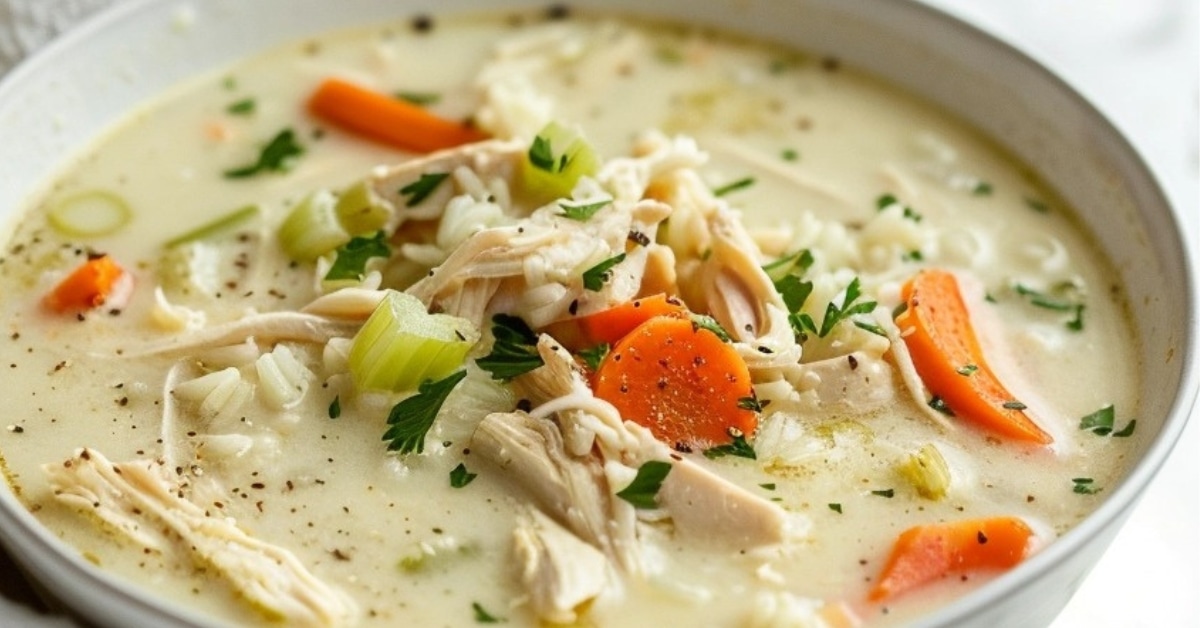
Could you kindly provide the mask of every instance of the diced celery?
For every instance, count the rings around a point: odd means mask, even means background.
[[[552,121],[539,132],[522,162],[521,174],[522,190],[540,204],[568,197],[581,176],[596,174],[600,162],[593,148],[578,132]]]
[[[50,225],[63,234],[74,237],[95,237],[110,234],[126,224],[132,218],[132,213],[126,202],[120,197],[110,192],[99,190],[93,190],[71,196],[59,202],[50,209],[48,217]]]
[[[933,444],[925,444],[916,452],[908,456],[900,465],[898,471],[917,491],[923,497],[934,500],[939,500],[945,496],[950,486],[951,476],[949,468],[944,458],[938,449]]]
[[[360,181],[344,191],[337,200],[336,213],[343,228],[352,235],[361,235],[374,232],[382,229],[393,213],[393,209],[388,202],[377,194],[372,186],[366,181]]]
[[[425,380],[440,380],[461,367],[469,350],[479,339],[481,332],[465,319],[444,314],[429,314],[420,299],[399,291],[390,290],[354,338],[349,354],[349,368],[356,385],[362,390],[387,390],[398,392],[414,390]]]
[[[284,251],[293,259],[299,261],[311,261],[347,243],[352,237],[341,225],[336,212],[337,198],[333,193],[327,190],[318,190],[305,198],[292,210],[279,229],[279,238]]]
[[[176,237],[170,240],[164,246],[168,248],[173,248],[180,245],[198,240],[210,239],[235,228],[255,217],[260,211],[260,207],[255,204],[237,209]]]

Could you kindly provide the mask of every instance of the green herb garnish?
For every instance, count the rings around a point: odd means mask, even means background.
[[[772,491],[776,490],[777,486],[776,483],[761,483],[757,486],[765,490]]]
[[[392,408],[387,419],[389,427],[382,439],[388,442],[388,451],[398,451],[402,454],[423,452],[425,435],[432,426],[441,407],[452,390],[467,374],[465,370],[460,370],[438,381],[426,380],[419,385],[417,393],[402,400]]]
[[[263,172],[287,172],[292,168],[297,157],[304,153],[304,148],[296,140],[294,132],[290,127],[282,130],[277,134],[262,148],[258,160],[252,165],[225,171],[224,176],[228,178],[247,178]]]
[[[941,397],[935,395],[929,400],[927,405],[933,409],[947,416],[954,416],[953,412]]]
[[[738,408],[760,413],[762,412],[765,404],[752,395],[752,396],[743,397],[738,400],[737,405]]]
[[[496,314],[493,318],[492,334],[495,340],[491,351],[488,355],[478,359],[476,363],[480,368],[491,373],[493,379],[505,381],[540,367],[544,362],[537,349],[537,337],[525,322],[518,317],[505,314]]]
[[[252,98],[246,98],[230,104],[226,107],[226,111],[233,115],[249,115],[255,112],[256,108],[256,101]]]
[[[1091,478],[1081,478],[1072,478],[1073,486],[1073,492],[1077,494],[1084,494],[1086,495],[1095,494],[1101,491],[1102,489],[1094,485],[1094,480]]]
[[[450,485],[454,488],[462,488],[469,484],[477,477],[477,473],[472,473],[467,470],[464,463],[459,463],[449,474]]]
[[[504,619],[493,615],[483,608],[481,604],[473,601],[472,606],[475,621],[478,623],[484,623],[488,624],[499,623],[506,620]]]
[[[583,359],[585,363],[592,371],[597,371],[604,359],[610,351],[610,345],[607,343],[602,343],[589,349],[582,349],[577,354]]]
[[[449,173],[427,173],[421,175],[418,180],[403,187],[399,191],[400,195],[410,197],[406,200],[405,207],[413,207],[419,204],[429,196],[449,175]]]
[[[978,370],[978,366],[974,364],[967,364],[963,366],[956,369],[957,373],[963,376],[969,376],[973,374]]]
[[[755,183],[755,179],[752,177],[745,177],[714,189],[713,192],[714,196],[721,197],[733,192],[741,190],[750,187]]]
[[[971,193],[976,196],[991,196],[993,193],[993,187],[989,182],[980,181],[972,188]]]
[[[694,329],[704,329],[711,332],[724,342],[731,342],[732,339],[728,332],[712,317],[707,315],[691,313],[690,320]]]
[[[1002,406],[1004,409],[1017,410],[1023,410],[1027,409],[1026,404],[1016,400],[1011,400],[1003,403]]]
[[[639,468],[633,481],[616,495],[639,509],[650,509],[657,508],[656,496],[661,487],[662,483],[672,469],[671,463],[660,461],[650,461],[645,463]]]
[[[1133,434],[1136,424],[1136,420],[1130,420],[1126,427],[1114,433],[1115,421],[1115,408],[1110,404],[1081,418],[1079,426],[1080,430],[1089,430],[1099,436],[1127,437]]]
[[[748,443],[743,435],[739,434],[733,436],[730,443],[706,449],[703,453],[706,458],[715,459],[727,456],[732,456],[750,459],[757,459],[756,454],[752,446]]]
[[[883,194],[876,199],[876,210],[882,211],[893,205],[900,205],[902,209],[902,216],[915,222],[921,222],[923,216],[907,205],[900,202],[897,197],[891,194]]]
[[[336,259],[323,279],[328,281],[343,280],[359,280],[366,274],[366,266],[370,258],[377,257],[387,258],[391,254],[391,250],[387,243],[385,232],[381,230],[371,237],[356,236],[347,243],[336,250]]]
[[[781,158],[785,161],[793,162],[798,160],[800,155],[798,151],[794,149],[788,148],[781,151]]]
[[[539,134],[534,137],[528,152],[528,157],[532,165],[538,169],[553,173],[559,172],[566,167],[566,154],[562,156],[561,164],[555,159],[549,138]]]
[[[894,489],[890,489],[879,490],[875,490],[871,491],[871,495],[882,496],[880,497],[890,498],[894,497]]]
[[[560,215],[573,220],[584,222],[589,220],[600,210],[612,203],[611,199],[592,203],[577,205],[572,205],[562,202],[557,203],[563,211]]]
[[[395,93],[395,97],[414,105],[423,106],[434,104],[440,101],[441,95],[434,92],[420,92],[400,91]]]
[[[594,266],[583,272],[583,282],[585,289],[592,291],[599,291],[603,286],[611,277],[611,269],[625,259],[626,255],[622,253],[602,261]]]
[[[843,511],[842,509],[842,505],[839,503],[829,503],[828,505],[829,509],[841,515]]]
[[[328,415],[330,419],[336,419],[340,417],[341,413],[340,397],[336,395],[335,396],[328,408]]]
[[[819,330],[815,325],[813,320],[806,314],[799,314],[798,319],[804,330],[815,333],[820,337],[826,337],[834,328],[837,324],[855,315],[868,313],[874,310],[877,304],[875,301],[868,301],[856,302],[862,294],[859,280],[856,276],[847,287],[840,307],[831,301],[828,305]]]

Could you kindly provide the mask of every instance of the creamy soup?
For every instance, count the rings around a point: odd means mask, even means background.
[[[902,623],[975,589],[1044,547],[1087,515],[1120,478],[1138,433],[1136,341],[1112,270],[1033,171],[948,115],[831,59],[684,27],[562,12],[416,20],[302,40],[186,83],[140,108],[64,168],[28,206],[0,262],[4,420],[0,443],[9,483],[38,520],[91,562],[176,604],[230,623],[306,625],[638,624],[843,626]]]

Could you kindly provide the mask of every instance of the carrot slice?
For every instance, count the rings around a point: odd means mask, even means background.
[[[932,393],[941,399],[954,414],[998,435],[1019,441],[1047,445],[1054,440],[1025,413],[1025,406],[1013,397],[986,363],[954,275],[947,270],[927,269],[919,272],[903,286],[901,295],[907,307],[895,320],[904,333],[904,340],[918,374]]]
[[[653,317],[663,315],[686,315],[687,309],[681,302],[674,298],[661,293],[616,305],[604,310],[580,317],[556,322],[552,324],[545,330],[570,351],[577,351],[597,346],[603,343],[613,345],[639,325]]]
[[[757,426],[757,415],[751,410],[741,407],[740,401],[753,395],[748,368],[735,349],[709,330],[697,327],[690,319],[666,314],[648,319],[619,341],[601,363],[594,380],[595,395],[613,404],[623,417],[647,427],[659,439],[681,449],[704,448],[731,442],[734,435],[752,435]]]
[[[62,312],[95,308],[104,304],[112,293],[125,271],[108,255],[99,255],[90,258],[61,281],[52,291],[45,295],[43,302],[46,307],[57,312]]]
[[[878,581],[869,594],[869,600],[876,602],[884,600],[951,574],[982,569],[1007,569],[1021,562],[1026,555],[1033,530],[1018,517],[994,517],[916,526],[905,531],[897,538]]]
[[[423,108],[393,97],[367,89],[338,78],[329,78],[322,82],[309,100],[309,108],[315,114],[346,129],[376,140],[407,150],[424,153],[482,140],[486,135],[466,125],[439,117]]]

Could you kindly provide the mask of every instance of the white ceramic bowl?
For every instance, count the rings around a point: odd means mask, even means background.
[[[954,19],[911,1],[771,0],[720,0],[701,3],[688,0],[575,0],[570,5],[670,18],[711,25],[838,57],[924,97],[966,120],[1032,166],[1080,213],[1081,221],[1112,260],[1135,308],[1142,336],[1141,361],[1145,366],[1138,429],[1151,434],[1124,480],[1084,522],[1019,567],[924,619],[925,626],[1033,626],[1050,624],[1103,553],[1181,433],[1198,386],[1196,286],[1180,224],[1154,178],[1131,146],[1092,106],[1055,76],[1015,49]],[[138,104],[171,84],[262,49],[326,29],[414,15],[523,4],[512,0],[339,0],[131,0],[60,39],[6,77],[0,87],[0,219],[6,223],[58,164]],[[34,581],[69,608],[101,626],[149,626],[204,625],[204,620],[173,608],[93,567],[37,524],[6,488],[0,491],[0,541]]]

